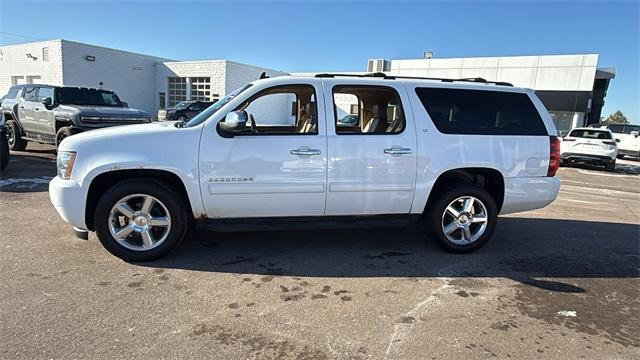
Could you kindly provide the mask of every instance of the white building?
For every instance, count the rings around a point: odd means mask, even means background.
[[[158,109],[167,107],[184,100],[199,100],[214,101],[228,92],[258,78],[263,71],[272,76],[282,75],[286,73],[265,68],[242,64],[227,60],[195,61],[178,61],[59,39],[53,40],[0,47],[0,94],[5,94],[10,86],[23,83],[32,83],[103,88],[116,91],[122,100],[128,102],[131,107],[138,108],[155,115]]]
[[[397,60],[375,59],[368,60],[368,72],[384,72],[391,75],[456,79],[465,78],[481,78],[492,81],[508,82],[516,86],[534,89],[553,117],[559,132],[565,133],[572,128],[599,122],[604,99],[610,80],[615,77],[615,69],[598,69],[598,54],[522,56],[459,58],[432,58],[432,52],[422,59],[401,59]]]

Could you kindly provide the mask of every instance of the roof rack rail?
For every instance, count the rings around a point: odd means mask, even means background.
[[[397,79],[431,80],[446,82],[472,82],[477,83],[492,84],[500,86],[506,86],[513,87],[513,84],[507,82],[493,81],[489,81],[481,77],[452,79],[450,78],[423,77],[419,77],[396,75],[390,75],[380,72],[374,72],[376,73],[356,74],[325,73],[317,74],[314,77],[321,78],[348,77],[353,77],[366,78],[370,77],[388,79],[392,80]]]
[[[362,78],[373,77],[388,78],[388,75],[385,74],[381,72],[373,72],[375,73],[356,74],[352,74],[330,73],[320,73],[315,75],[316,78],[323,78],[344,77],[358,77]]]

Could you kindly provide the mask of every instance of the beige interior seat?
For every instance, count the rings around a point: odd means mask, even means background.
[[[372,106],[371,110],[372,114],[372,118],[368,122],[363,130],[363,133],[374,133],[382,131],[382,129],[386,128],[387,121],[386,120],[386,107],[381,106],[377,104]]]
[[[300,133],[315,133],[317,130],[317,125],[316,106],[314,102],[309,102],[311,103],[306,104],[305,109],[306,118],[305,122],[300,131]]]

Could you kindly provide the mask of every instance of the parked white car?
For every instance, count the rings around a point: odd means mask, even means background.
[[[614,138],[618,143],[618,158],[621,158],[625,156],[633,157],[640,160],[640,125],[624,124],[613,124],[608,126],[609,130],[613,133]]]
[[[562,139],[561,146],[561,162],[580,162],[603,165],[607,171],[614,171],[618,152],[617,140],[614,140],[613,135],[607,128],[575,128],[566,136]]]
[[[231,93],[188,122],[166,122],[105,129],[76,135],[61,142],[58,157],[58,175],[49,185],[51,201],[62,218],[74,226],[78,236],[93,230],[107,250],[126,261],[156,260],[178,245],[192,225],[219,230],[401,225],[422,220],[440,246],[449,251],[463,253],[478,249],[493,235],[498,215],[545,207],[557,197],[560,182],[554,175],[559,165],[559,139],[550,116],[532,90],[478,80],[423,80],[373,74],[362,76],[323,74],[312,77],[280,77],[255,81]],[[354,100],[345,111],[357,111],[358,120],[350,126],[338,126],[336,96]]]

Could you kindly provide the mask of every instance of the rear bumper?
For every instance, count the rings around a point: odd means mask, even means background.
[[[572,153],[565,153],[561,154],[561,159],[567,161],[575,161],[593,163],[605,164],[609,164],[614,162],[616,158],[617,152],[612,152],[612,155],[596,155],[592,154]]]
[[[85,221],[85,192],[80,183],[72,180],[63,180],[56,176],[49,184],[49,192],[50,200],[56,210],[62,219],[66,222],[81,230],[88,230]]]
[[[520,177],[516,178],[505,178],[505,192],[503,205],[500,214],[506,214],[519,212],[533,210],[545,207],[555,200],[558,194],[560,186],[560,180],[555,177]]]

